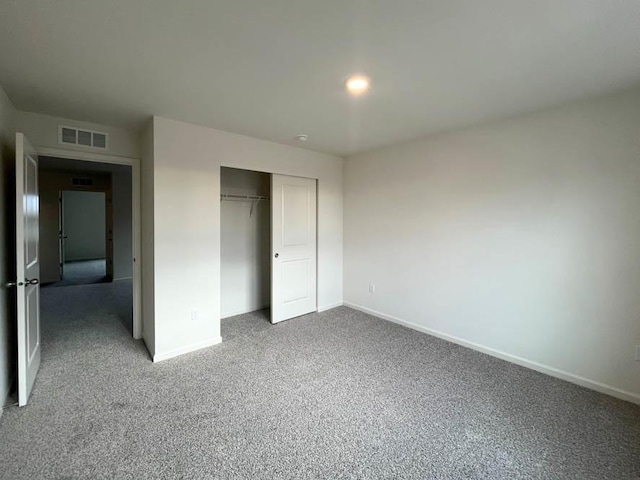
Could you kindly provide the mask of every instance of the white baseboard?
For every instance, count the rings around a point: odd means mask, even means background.
[[[317,311],[318,313],[322,312],[335,308],[342,306],[343,306],[343,302],[339,302],[334,304],[318,307]]]
[[[580,376],[501,351],[472,342],[389,315],[355,304],[344,302],[345,306],[371,315],[442,339],[501,359],[539,372],[554,377],[636,404],[640,404],[640,395],[627,391]]]
[[[165,360],[208,347],[218,344],[222,342],[222,338],[219,336],[204,341],[189,345],[176,349],[165,352],[157,353],[153,354],[153,363]]]

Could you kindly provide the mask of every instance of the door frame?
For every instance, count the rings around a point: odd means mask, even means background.
[[[315,212],[316,220],[316,307],[315,311],[317,314],[320,310],[319,303],[319,235],[320,231],[319,224],[319,185],[320,179],[316,176],[294,175],[287,173],[280,173],[269,169],[249,168],[223,163],[218,166],[218,180],[219,195],[221,189],[222,175],[221,168],[227,168],[252,172],[264,173],[270,175],[270,184],[272,180],[271,175],[282,175],[309,179],[316,181],[316,208]],[[219,319],[222,320],[222,277],[221,270],[219,270],[219,286],[220,298]],[[219,215],[222,204],[220,199],[220,195],[217,196]],[[221,265],[222,259],[222,250],[220,244],[219,255],[219,265]],[[269,199],[269,205],[271,211],[272,204],[271,193]],[[271,245],[271,233],[268,238]]]
[[[101,163],[130,166],[132,170],[132,247],[133,257],[132,262],[133,282],[133,339],[142,339],[141,286],[141,211],[140,158],[119,156],[90,152],[43,147],[34,147],[39,156],[62,158],[95,163]]]

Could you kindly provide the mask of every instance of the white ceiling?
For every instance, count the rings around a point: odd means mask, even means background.
[[[0,82],[18,109],[136,129],[145,119],[154,114],[274,141],[344,155],[486,120],[536,110],[575,99],[632,86],[640,82],[640,0],[182,0],[3,0],[0,9]],[[343,91],[343,80],[353,72],[364,72],[372,78],[373,90],[364,98],[352,99]],[[307,144],[295,143],[297,133],[310,134]]]

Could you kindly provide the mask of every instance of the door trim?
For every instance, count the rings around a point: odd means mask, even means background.
[[[44,147],[34,147],[38,155],[76,160],[97,163],[102,163],[131,166],[132,170],[132,240],[133,262],[133,339],[142,339],[141,290],[141,212],[140,187],[140,158],[117,156],[99,153],[78,151]]]

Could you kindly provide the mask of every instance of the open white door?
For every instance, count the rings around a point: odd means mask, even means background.
[[[18,402],[20,406],[26,405],[35,381],[40,362],[40,329],[39,266],[39,205],[38,182],[38,160],[34,150],[22,133],[16,133],[16,223],[17,279],[15,283],[17,292],[18,378]]]
[[[316,287],[316,180],[273,174],[271,183],[272,229],[271,311],[271,321],[274,323],[312,312],[317,310]]]

